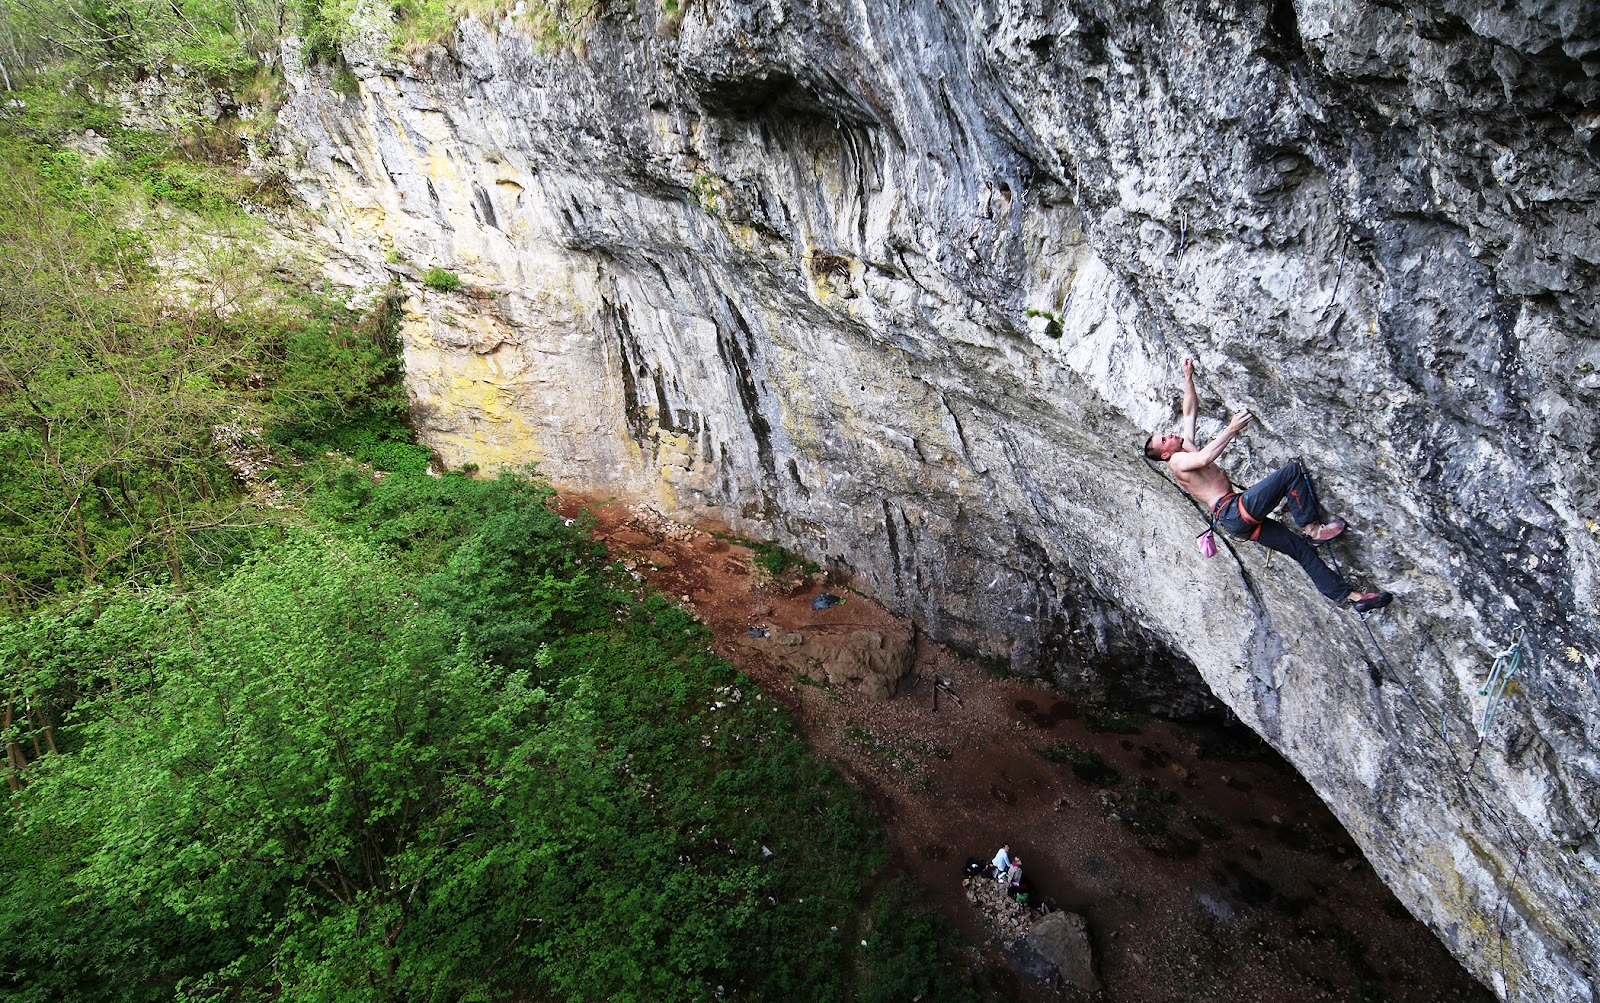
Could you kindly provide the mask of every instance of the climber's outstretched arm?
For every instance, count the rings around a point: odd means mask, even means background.
[[[1191,356],[1183,359],[1182,368],[1184,379],[1184,392],[1182,410],[1182,434],[1185,446],[1191,450],[1199,448],[1196,439],[1196,425],[1198,402],[1193,375],[1194,362]]]
[[[1215,463],[1223,450],[1242,428],[1253,420],[1253,415],[1248,411],[1242,411],[1235,414],[1227,427],[1202,450],[1181,452],[1173,455],[1169,463],[1174,472],[1183,472],[1199,470]]]

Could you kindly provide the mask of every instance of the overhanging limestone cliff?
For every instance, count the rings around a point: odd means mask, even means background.
[[[678,515],[717,518],[849,569],[860,586],[946,638],[1072,686],[1127,687],[1171,710],[1204,702],[1171,668],[1191,662],[1212,691],[1304,772],[1404,901],[1487,983],[1515,999],[1593,1000],[1600,878],[1596,567],[1600,560],[1600,343],[1595,330],[1600,42],[1584,4],[1508,6],[1493,14],[1444,0],[1407,14],[1370,3],[1064,4],[788,0],[602,13],[575,47],[543,49],[510,19],[463,23],[450,44],[406,61],[350,47],[359,95],[340,95],[316,68],[298,74],[280,121],[345,276],[367,282],[436,265],[457,270],[470,288],[449,295],[414,286],[406,356],[423,436],[449,463],[537,462],[557,482],[657,501]],[[1299,454],[1354,529],[1340,553],[1400,598],[1368,635],[1350,614],[1328,608],[1293,567],[1252,546],[1203,562],[1189,542],[1204,521],[1137,446],[1172,415],[1179,357],[1195,354],[1211,413],[1249,406],[1261,419],[1229,457],[1241,481]],[[1530,654],[1469,783],[1461,782],[1484,673],[1520,627]]]

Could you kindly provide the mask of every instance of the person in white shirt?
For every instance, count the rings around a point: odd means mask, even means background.
[[[993,859],[992,864],[997,882],[1004,884],[1011,864],[1009,849],[1009,844],[1003,844]]]

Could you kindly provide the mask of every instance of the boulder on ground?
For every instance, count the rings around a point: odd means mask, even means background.
[[[1033,980],[1049,983],[1056,978],[1088,993],[1098,992],[1101,987],[1095,971],[1093,952],[1085,918],[1078,914],[1057,910],[1041,915],[1037,907],[1020,902],[1008,895],[1003,885],[981,875],[964,879],[967,898],[1019,973]]]
[[[1086,920],[1078,914],[1057,910],[1041,918],[1030,927],[1025,939],[1026,945],[1054,965],[1062,980],[1086,992],[1097,992],[1101,987],[1094,968],[1092,945],[1088,933]]]
[[[910,639],[868,630],[856,630],[846,634],[802,634],[774,629],[770,639],[751,639],[744,642],[762,648],[775,662],[814,681],[837,687],[854,686],[869,700],[886,700],[894,695],[900,682],[914,667],[915,651]]]

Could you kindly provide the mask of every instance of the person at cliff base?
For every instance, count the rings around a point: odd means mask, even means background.
[[[1008,892],[1013,896],[1023,888],[1022,869],[1022,859],[1018,857],[1013,857],[1010,862],[1005,881]]]
[[[1254,418],[1248,410],[1237,412],[1223,431],[1203,448],[1197,445],[1195,428],[1198,406],[1191,357],[1182,362],[1184,385],[1181,433],[1157,433],[1146,439],[1145,452],[1150,459],[1166,461],[1179,486],[1209,509],[1213,522],[1236,539],[1247,539],[1290,556],[1299,564],[1322,594],[1334,603],[1347,602],[1359,614],[1387,606],[1394,597],[1387,591],[1359,592],[1321,559],[1314,545],[1336,539],[1347,527],[1344,519],[1325,519],[1306,468],[1297,459],[1282,466],[1244,491],[1239,491],[1217,461],[1224,448]],[[1290,515],[1302,533],[1294,533],[1269,515],[1287,498]]]
[[[1011,864],[1009,853],[1009,844],[1003,844],[992,860],[991,867],[996,880],[1003,883]]]

